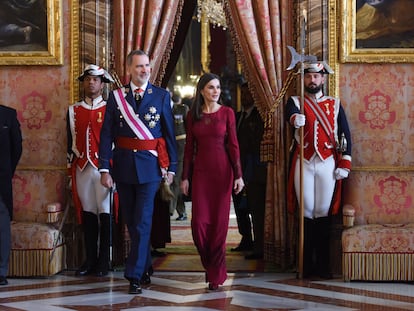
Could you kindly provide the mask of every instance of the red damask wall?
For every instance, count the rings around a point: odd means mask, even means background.
[[[414,64],[364,64],[340,64],[340,76],[339,93],[348,117],[353,139],[353,171],[345,184],[344,203],[351,204],[357,208],[357,222],[373,222],[379,219],[387,219],[391,222],[406,221],[414,221],[414,214],[412,206],[414,190],[414,146],[413,142],[414,108]],[[14,181],[15,220],[33,220],[44,207],[45,203],[53,201],[64,201],[66,154],[66,141],[65,116],[70,100],[70,83],[74,82],[70,72],[71,57],[70,34],[71,28],[70,9],[67,1],[62,1],[62,18],[63,54],[64,64],[60,66],[2,66],[0,73],[0,93],[1,103],[17,109],[23,135],[23,154]]]
[[[340,96],[346,112],[351,129],[353,142],[353,170],[345,187],[344,203],[353,205],[357,210],[356,223],[402,223],[414,221],[414,209],[412,205],[414,192],[414,143],[414,64],[342,64],[340,71]]]
[[[71,19],[68,1],[62,1],[62,26],[61,33],[63,37],[63,66],[2,66],[0,72],[0,103],[17,109],[23,137],[23,153],[13,183],[14,189],[14,220],[39,220],[38,211],[44,211],[44,204],[48,202],[57,201],[63,202],[64,196],[64,183],[66,160],[66,143],[65,116],[70,99],[70,84],[72,79],[70,75],[71,53],[70,39]]]

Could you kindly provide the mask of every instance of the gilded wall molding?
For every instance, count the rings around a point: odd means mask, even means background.
[[[71,0],[71,34],[70,39],[71,37],[71,54],[70,77],[71,81],[70,82],[70,103],[77,101],[79,97],[79,83],[76,83],[76,80],[80,73],[79,43],[80,38],[79,17],[79,4],[78,0]]]
[[[356,166],[352,167],[352,171],[357,172],[412,172],[414,171],[414,167],[412,166],[403,166],[399,167],[393,166],[361,166],[355,167]]]
[[[340,75],[338,57],[338,17],[337,13],[338,9],[336,4],[337,0],[329,0],[328,7],[328,62],[331,67],[334,71],[334,75],[329,78],[329,96],[339,97],[339,79]]]

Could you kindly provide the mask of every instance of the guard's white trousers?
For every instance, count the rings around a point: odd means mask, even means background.
[[[96,215],[103,213],[110,213],[110,193],[109,189],[103,186],[100,182],[100,174],[98,170],[90,164],[88,163],[86,167],[81,171],[77,166],[76,175],[76,186],[78,194],[80,200],[82,205],[83,211],[90,212]]]
[[[335,160],[332,156],[323,161],[318,156],[314,156],[310,161],[304,160],[303,167],[303,181],[304,217],[311,219],[328,216],[335,187],[336,180],[334,176],[335,164]],[[299,203],[300,193],[300,160],[298,156],[295,168],[295,174],[294,179],[296,195]]]

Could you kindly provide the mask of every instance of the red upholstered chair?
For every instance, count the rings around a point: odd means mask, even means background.
[[[26,214],[26,219],[12,221],[11,228],[11,251],[9,265],[9,277],[42,277],[56,274],[66,268],[65,257],[65,246],[63,236],[59,231],[59,225],[62,219],[62,207],[60,203],[51,203],[42,207],[44,211],[31,211]]]
[[[345,281],[357,280],[370,281],[414,281],[414,207],[408,207],[398,213],[376,208],[372,204],[372,208],[369,208],[369,204],[360,204],[362,205],[357,206],[345,205],[343,209],[344,225],[346,229],[342,233],[342,254],[343,276]]]

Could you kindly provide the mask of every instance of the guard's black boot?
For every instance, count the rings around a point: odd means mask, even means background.
[[[83,226],[85,246],[86,256],[86,260],[81,267],[77,270],[76,275],[82,276],[91,274],[94,272],[97,259],[97,250],[98,228],[98,220],[97,215],[89,212],[83,212]]]
[[[314,220],[309,218],[304,217],[304,239],[303,262],[303,278],[307,278],[311,277],[314,273],[314,255],[313,257],[314,251],[315,238],[314,229]]]
[[[108,274],[110,257],[110,214],[104,213],[99,214],[100,222],[100,232],[99,253],[98,262],[96,268],[96,276],[104,276]]]
[[[331,279],[332,275],[330,271],[330,217],[321,217],[315,219],[315,231],[317,235],[318,239],[318,243],[316,243],[316,254],[317,270],[319,277],[326,279]]]

